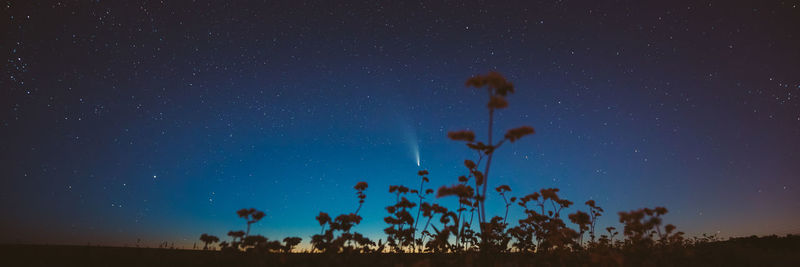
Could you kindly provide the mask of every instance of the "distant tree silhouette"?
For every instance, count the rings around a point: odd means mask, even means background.
[[[208,245],[211,244],[215,243],[219,241],[219,238],[215,236],[206,234],[205,233],[200,235],[200,241],[204,243],[204,247],[203,250],[207,250],[208,249]]]

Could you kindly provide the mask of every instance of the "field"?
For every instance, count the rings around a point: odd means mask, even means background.
[[[248,253],[192,250],[118,247],[31,245],[0,245],[1,256],[6,266],[534,266],[591,266],[604,265],[615,266],[620,264],[627,266],[800,266],[800,236],[775,237],[771,236],[758,238],[752,237],[704,243],[685,248],[681,251],[654,251],[644,254],[609,253],[604,255],[596,253],[582,252],[573,252],[547,255],[537,254],[506,253],[485,255],[465,253],[457,254],[406,254],[384,253],[356,254],[289,253]]]

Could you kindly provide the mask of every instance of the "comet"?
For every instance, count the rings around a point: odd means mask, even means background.
[[[405,137],[407,145],[410,153],[419,168],[421,165],[421,160],[420,155],[419,144],[416,132],[408,123],[405,128]]]
[[[420,161],[419,146],[417,142],[413,147],[413,151],[416,161],[418,168],[420,165]]]

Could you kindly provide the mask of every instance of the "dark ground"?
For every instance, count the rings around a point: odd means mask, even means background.
[[[592,261],[593,256],[585,253],[573,253],[558,255],[525,255],[513,253],[509,254],[480,255],[476,254],[379,254],[333,255],[300,253],[288,254],[261,254],[225,253],[213,251],[118,247],[39,245],[0,245],[0,266],[535,266],[600,266],[604,264]],[[644,262],[635,262],[636,256],[622,255],[624,265],[629,266],[653,265],[658,266],[800,266],[800,236],[778,237],[743,238],[699,244],[687,249],[676,257],[655,253]]]

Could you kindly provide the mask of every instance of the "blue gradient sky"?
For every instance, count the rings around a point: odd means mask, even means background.
[[[594,198],[606,211],[599,224],[616,225],[618,211],[665,205],[670,211],[665,220],[689,234],[714,233],[726,236],[800,233],[800,137],[800,30],[798,2],[724,4],[697,1],[592,3],[577,1],[529,1],[475,4],[385,1],[345,4],[288,1],[281,3],[216,4],[140,3],[12,3],[2,6],[4,60],[0,104],[0,162],[3,170],[0,185],[0,211],[7,216],[0,223],[0,242],[96,244],[154,244],[165,241],[191,245],[202,232],[219,235],[245,227],[234,211],[254,206],[268,215],[251,230],[273,239],[299,235],[305,242],[320,229],[314,218],[320,210],[333,214],[353,212],[358,204],[352,186],[359,181],[369,182],[362,224],[354,229],[376,239],[383,238],[385,207],[394,201],[387,188],[391,184],[418,185],[413,147],[419,146],[422,168],[429,170],[432,187],[451,184],[466,171],[461,162],[472,155],[463,144],[446,139],[446,131],[471,129],[485,138],[485,96],[463,86],[469,76],[497,69],[517,86],[509,108],[498,113],[497,131],[523,125],[535,126],[537,134],[497,150],[489,185],[509,184],[516,196],[547,187],[560,187],[562,196],[579,204]],[[492,194],[486,205],[492,214],[501,214],[504,205]],[[510,218],[520,217],[522,211],[513,207]],[[456,205],[456,199],[436,199],[442,203]]]

